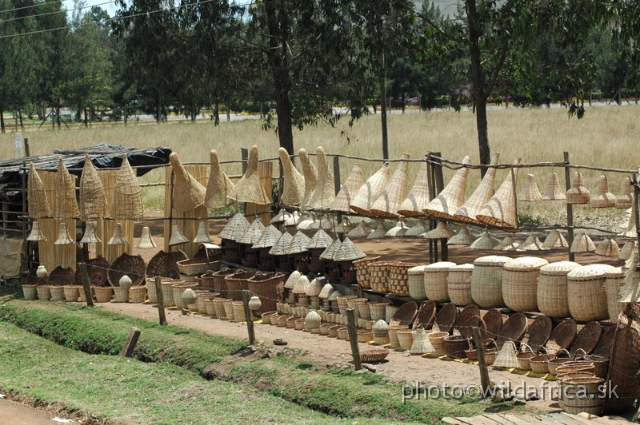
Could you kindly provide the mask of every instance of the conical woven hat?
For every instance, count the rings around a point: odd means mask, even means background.
[[[342,240],[341,242],[339,238],[336,238],[326,249],[320,256],[319,258],[325,260],[332,260],[335,254],[340,248],[342,244]]]
[[[239,212],[234,215],[220,233],[219,236],[222,239],[237,241],[249,228],[250,224],[241,212]]]
[[[620,253],[620,249],[618,245],[614,240],[609,238],[604,238],[598,245],[595,250],[595,254],[608,257],[612,257],[617,258]]]
[[[461,227],[458,233],[450,238],[447,243],[449,245],[470,245],[476,240],[475,236],[471,234],[467,227]]]
[[[265,227],[259,219],[255,219],[251,224],[245,233],[238,239],[235,241],[241,244],[253,245],[258,241],[261,235],[265,229]]]
[[[595,251],[596,247],[591,239],[587,234],[583,232],[576,237],[571,245],[570,250],[571,253],[580,253],[591,252]]]
[[[210,236],[208,230],[208,222],[206,221],[200,221],[198,229],[197,234],[193,241],[195,243],[212,243],[213,241]]]
[[[184,235],[181,230],[177,224],[172,225],[170,240],[168,245],[171,246],[181,244],[188,243],[189,241]]]
[[[619,209],[627,209],[632,207],[633,202],[634,192],[633,188],[631,184],[631,180],[629,177],[625,177],[622,182],[621,189],[623,194],[616,198],[615,207]]]
[[[54,243],[54,245],[65,245],[74,244],[74,240],[71,237],[67,229],[66,223],[64,221],[60,221],[59,224],[59,231],[57,240]]]
[[[138,249],[147,249],[156,248],[156,244],[152,239],[149,227],[145,226],[144,226],[142,230],[141,237],[139,242],[137,246]]]
[[[216,150],[211,150],[210,155],[210,173],[205,196],[205,201],[210,209],[223,208],[234,202],[228,198],[228,194],[233,190],[234,185],[228,177],[223,171],[220,166],[218,156]]]
[[[303,218],[298,222],[297,227],[300,230],[305,230],[310,229],[312,225],[314,225],[317,221],[317,219],[316,214],[312,213]],[[320,228],[319,227],[319,222],[317,225],[316,229]]]
[[[173,200],[173,209],[178,212],[184,212],[189,211],[203,204],[205,200],[206,188],[200,183],[185,169],[176,153],[172,152],[169,157],[174,176],[174,181],[172,194]]]
[[[408,217],[421,217],[425,215],[423,210],[429,202],[430,196],[428,181],[427,162],[425,161],[420,163],[420,165],[413,186],[402,203],[398,208],[398,213]]]
[[[378,198],[386,186],[389,178],[389,173],[388,164],[385,164],[361,186],[353,199],[352,197],[350,208],[357,213],[363,215],[371,215],[369,210],[374,201]]]
[[[517,174],[517,168],[511,168],[505,180],[492,198],[480,211],[476,217],[481,223],[491,226],[518,229],[517,201],[516,203],[515,191]],[[514,164],[520,164],[520,158],[516,158]]]
[[[92,221],[109,217],[107,202],[105,191],[101,180],[96,169],[92,163],[89,155],[86,155],[83,170],[80,181],[80,197],[79,207],[81,220],[86,221]]]
[[[408,229],[404,224],[404,222],[400,221],[398,221],[395,226],[390,229],[385,233],[385,237],[403,237]]]
[[[310,238],[302,232],[298,231],[293,237],[287,248],[286,253],[290,255],[306,252],[310,241]]]
[[[366,257],[366,254],[362,251],[348,238],[345,238],[340,247],[337,251],[333,256],[333,261],[352,261]]]
[[[445,238],[447,239],[455,235],[455,232],[447,227],[447,223],[440,221],[435,229],[428,232],[424,235],[424,238],[429,239],[441,239]]]
[[[347,233],[353,229],[354,227],[351,223],[349,219],[350,218],[344,217],[342,223],[339,224],[335,226],[334,231],[336,233]]]
[[[492,248],[493,250],[508,251],[516,250],[518,247],[518,245],[510,235],[507,235],[503,240],[502,242]]]
[[[347,233],[347,237],[354,238],[358,238],[367,237],[373,230],[367,224],[363,219],[354,229]]]
[[[533,235],[529,235],[527,239],[522,244],[517,247],[517,250],[526,251],[538,251],[543,249],[541,241],[535,236]]]
[[[286,209],[282,208],[279,211],[270,221],[271,224],[275,224],[284,223],[291,215]]]
[[[280,201],[288,205],[298,205],[304,200],[305,183],[304,176],[296,169],[291,160],[286,149],[281,147],[278,151],[283,170],[283,189]]]
[[[476,239],[470,246],[470,249],[492,249],[501,242],[497,238],[492,237],[488,231],[485,231],[480,238]]]
[[[454,219],[461,221],[475,224],[479,224],[478,220],[475,218],[477,214],[490,200],[494,194],[495,177],[497,169],[494,167],[489,167],[481,182],[469,199],[458,209],[454,215]],[[491,160],[490,165],[497,165],[499,158],[499,153],[495,153],[491,155]]]
[[[136,174],[130,165],[126,154],[124,154],[121,166],[116,177],[114,192],[114,205],[116,205],[115,212],[115,218],[122,220],[137,220],[141,218],[143,214],[143,207],[141,195],[141,189],[137,179]]]
[[[564,237],[559,231],[554,229],[555,230],[551,230],[543,243],[543,248],[551,248],[568,247],[568,243]]]
[[[334,241],[324,230],[320,229],[313,235],[308,244],[307,249],[326,249]]]
[[[525,177],[525,184],[523,188],[518,195],[518,200],[528,202],[537,202],[542,200],[542,196],[538,188],[535,178],[534,174],[527,174]]]
[[[129,242],[124,235],[122,231],[122,228],[120,223],[115,223],[114,226],[112,235],[110,239],[107,244],[110,245],[127,245]]]
[[[248,162],[246,170],[243,176],[234,188],[229,193],[228,198],[237,202],[249,202],[261,205],[267,205],[271,203],[271,200],[262,186],[258,173],[258,147],[255,145],[250,149]]]
[[[295,270],[297,271],[292,272],[290,276],[287,279],[285,283],[284,288],[290,289],[294,288],[296,283],[298,280],[302,275],[299,271]]]
[[[580,172],[576,171],[573,175],[572,182],[572,187],[566,193],[566,199],[567,203],[572,204],[588,204],[590,200],[590,192],[584,187],[583,182],[582,176]]]
[[[87,222],[86,225],[84,234],[81,240],[79,241],[82,243],[101,243],[101,241],[96,234],[95,229],[95,224],[92,222]]]
[[[436,217],[445,218],[453,218],[453,216],[464,203],[464,198],[469,170],[467,167],[461,167],[454,175],[449,183],[424,209],[426,213]],[[465,156],[462,161],[463,164],[469,164],[470,156]]]
[[[27,238],[28,241],[46,241],[47,239],[39,228],[38,220],[34,220],[32,224],[32,229],[30,233]]]
[[[65,164],[61,156],[59,158],[59,164],[55,178],[56,201],[55,206],[54,217],[59,219],[76,218],[80,215],[76,198],[75,181],[75,177],[70,174],[66,168]]]
[[[348,177],[344,184],[341,186],[340,190],[336,196],[331,207],[331,211],[351,212],[350,206],[352,197],[355,197],[359,189],[364,183],[361,166],[359,164],[355,164],[352,168]]]
[[[318,173],[315,165],[311,162],[307,152],[305,149],[299,149],[299,156],[302,165],[305,182],[305,188],[303,200],[301,205],[305,207],[308,205],[312,195],[315,191],[317,185]]]
[[[290,243],[293,238],[288,232],[284,232],[280,237],[274,246],[270,249],[269,254],[272,255],[286,255],[287,253],[286,251]]]
[[[633,241],[627,241],[623,247],[620,251],[618,258],[622,260],[628,260],[630,257],[637,242]]]
[[[426,222],[422,220],[419,220],[417,224],[411,227],[406,231],[405,236],[419,236],[428,231],[428,228]]]
[[[260,237],[256,243],[251,247],[254,249],[270,248],[274,246],[277,242],[281,236],[281,232],[273,225],[269,225],[262,233]]]
[[[44,187],[44,185],[32,162],[31,161],[28,183],[28,192],[27,192],[29,212],[29,216],[35,219],[49,217],[53,215]]]
[[[386,228],[382,222],[377,225],[377,226],[375,230],[368,235],[367,234],[367,239],[377,239],[384,238],[387,231]]]
[[[334,177],[326,158],[324,149],[320,146],[316,150],[318,166],[318,178],[316,184],[316,188],[309,201],[308,206],[310,208],[318,210],[328,210],[331,206],[335,198],[335,190]]]
[[[560,185],[559,179],[557,173],[549,173],[545,187],[545,194],[542,199],[549,200],[565,200],[566,196]]]
[[[375,200],[370,209],[371,214],[379,217],[394,218],[398,218],[398,208],[406,196],[407,190],[407,177],[408,161],[401,161],[385,188],[378,198]],[[409,159],[410,155],[405,153],[401,159]]]
[[[591,204],[592,208],[610,208],[616,206],[616,196],[609,192],[608,183],[606,176],[601,175],[598,182],[598,193],[591,197]]]

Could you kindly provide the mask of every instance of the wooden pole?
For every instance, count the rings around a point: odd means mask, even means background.
[[[93,307],[94,305],[90,285],[90,281],[87,270],[86,265],[84,262],[78,264],[83,285],[83,289],[85,296],[86,302],[88,307]]]
[[[478,353],[479,364],[481,383],[483,394],[489,394],[490,384],[490,380],[487,366],[485,358],[484,342],[481,337],[479,327],[473,327],[472,330],[474,339]]]
[[[360,356],[358,343],[357,339],[357,335],[355,314],[355,310],[352,308],[348,308],[346,312],[347,314],[347,326],[348,332],[351,348],[355,370],[359,370],[362,369],[362,364]]]
[[[341,186],[340,168],[339,157],[334,155],[333,160],[334,185],[334,190],[336,195],[339,193]],[[342,224],[342,212],[337,212],[337,220],[338,224]]]
[[[140,329],[134,326],[132,327],[123,347],[120,353],[120,356],[127,357],[132,357],[133,353],[138,340],[141,333]]]
[[[161,279],[159,276],[155,278],[156,288],[157,305],[158,309],[159,317],[159,325],[167,325],[167,320],[166,320],[164,304],[164,299],[162,289]]]
[[[638,175],[640,175],[640,167],[638,173],[633,175],[634,191],[635,196],[634,197],[634,215],[633,219],[635,220],[636,230],[636,236],[638,241],[640,241],[640,221],[639,202],[638,197],[640,194],[640,189],[638,186]],[[640,252],[637,257],[640,259]]]
[[[572,204],[566,202],[567,214],[568,243],[570,247],[573,242],[574,237],[573,218],[573,211]],[[565,184],[567,192],[571,187],[571,172],[569,159],[569,152],[564,151],[565,175]],[[569,261],[575,262],[575,253],[569,252]]]
[[[246,290],[242,290],[242,296],[247,326],[249,341],[249,345],[255,345],[256,343],[255,333],[253,319],[253,312],[249,309],[250,291]]]
[[[431,153],[430,152],[426,154],[427,168],[427,178],[428,182],[429,194],[430,201],[435,198],[435,188],[433,174],[433,169],[432,165],[430,161],[431,157]],[[434,244],[432,239],[428,239],[429,249],[429,263],[434,263],[433,252],[433,246]],[[433,222],[430,218],[429,223],[429,230],[432,230],[434,227]]]

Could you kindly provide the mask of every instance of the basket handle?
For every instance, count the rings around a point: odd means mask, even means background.
[[[491,338],[487,338],[484,343],[485,347],[486,347],[490,345],[490,342],[493,343],[494,347],[497,348],[497,344],[495,340]]]
[[[578,348],[574,353],[572,357],[573,360],[578,360],[578,358],[585,359],[585,358],[587,355],[586,351],[584,349],[580,348]],[[578,353],[581,352],[582,354]]]
[[[525,343],[521,343],[520,346],[520,350],[518,350],[522,353],[525,353],[524,349],[527,348],[529,353],[530,352],[533,353],[533,349],[527,344]]]
[[[566,353],[569,359],[571,356],[568,350],[562,348],[556,352],[554,358],[555,359],[559,358],[559,354],[562,352]]]

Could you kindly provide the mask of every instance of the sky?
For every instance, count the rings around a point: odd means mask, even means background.
[[[91,6],[98,6],[107,11],[110,16],[114,15],[117,8],[115,6],[115,0],[85,0],[87,8],[82,11],[89,11]],[[74,7],[74,0],[64,0],[63,2],[64,6],[70,13]]]

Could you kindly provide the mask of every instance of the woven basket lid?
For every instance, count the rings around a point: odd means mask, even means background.
[[[325,260],[332,260],[335,254],[340,248],[342,244],[342,240],[341,242],[339,238],[336,238],[322,253],[319,258]]]
[[[245,233],[235,241],[241,244],[254,245],[260,238],[266,227],[263,225],[261,220],[256,218],[251,224]]]
[[[304,148],[299,150],[299,156],[301,163],[303,171],[305,185],[305,189],[302,204],[303,208],[307,206],[312,195],[316,188],[318,176],[317,170],[314,164],[311,162],[307,152]]]
[[[298,231],[293,237],[289,245],[286,250],[286,254],[291,255],[306,252],[310,239],[307,235],[300,231]]]
[[[335,193],[334,176],[326,158],[324,147],[320,146],[316,149],[317,161],[318,177],[315,190],[312,194],[307,207],[318,210],[329,210],[335,198]]]
[[[281,202],[290,205],[298,205],[302,202],[304,198],[305,184],[304,177],[295,167],[286,149],[282,147],[279,147],[278,152],[283,172],[283,188],[281,196]]]
[[[542,245],[543,248],[553,248],[568,247],[568,243],[562,234],[558,230],[554,229],[549,232]]]
[[[308,286],[306,294],[308,296],[319,297],[320,294],[324,286],[322,282],[318,279],[313,279]]]
[[[298,280],[302,275],[303,274],[296,270],[296,271],[292,272],[285,282],[284,288],[290,289],[294,288],[296,283]]]
[[[566,199],[567,203],[574,204],[588,204],[590,200],[590,193],[583,184],[583,180],[582,176],[580,172],[576,171],[573,175],[572,182],[572,186],[566,193]]]
[[[269,251],[269,255],[286,255],[288,247],[290,243],[293,238],[288,232],[283,232],[280,237],[276,243]]]
[[[529,235],[525,241],[517,247],[517,250],[526,251],[538,251],[543,250],[542,243],[535,235]]]
[[[368,235],[367,234],[367,239],[379,239],[384,238],[387,231],[386,228],[382,222],[380,222],[377,226],[375,230]]]
[[[572,271],[582,266],[577,263],[569,261],[560,261],[556,262],[550,263],[540,268],[540,274],[547,276],[565,276]]]
[[[564,349],[568,349],[573,341],[575,337],[577,332],[577,328],[576,324],[574,320],[569,318],[563,321],[554,328],[550,336],[550,340],[555,341],[557,345]]]
[[[413,267],[412,267],[407,270],[408,275],[424,275],[425,269],[428,266],[426,265],[421,265]]]
[[[498,308],[492,308],[487,311],[482,317],[482,318],[486,325],[487,332],[490,336],[490,338],[494,339],[498,336],[502,326],[503,322],[502,314]]]
[[[199,206],[204,204],[206,192],[206,188],[199,182],[184,168],[176,152],[172,152],[169,157],[174,176],[174,180],[172,192],[172,203],[174,211],[183,212],[189,211]]]
[[[289,215],[289,216],[285,218],[284,224],[286,227],[293,226],[297,226],[300,220],[300,215],[298,211],[293,211],[293,213]]]
[[[524,186],[518,195],[518,200],[526,202],[537,202],[543,199],[542,195],[539,190],[536,182],[534,174],[527,174],[525,177],[525,182]]]
[[[379,217],[394,218],[398,217],[398,208],[406,196],[407,192],[407,177],[408,161],[402,161],[398,163],[396,170],[379,196],[373,203],[370,209],[370,213]],[[402,159],[409,159],[411,155],[404,153]]]
[[[620,267],[615,267],[612,269],[606,270],[605,273],[605,278],[624,278],[626,274],[624,270]]]
[[[571,271],[567,276],[568,279],[574,281],[588,281],[592,280],[603,279],[607,271],[615,268],[609,265],[599,264],[592,264],[590,265],[582,266]]]
[[[535,271],[548,264],[548,261],[545,259],[537,257],[521,257],[510,260],[503,265],[504,270],[513,271]]]
[[[247,167],[243,176],[229,193],[228,198],[233,201],[238,202],[249,202],[261,205],[266,205],[271,204],[271,200],[262,185],[258,173],[258,158],[259,154],[258,147],[255,145],[250,148]]]
[[[579,350],[584,350],[588,355],[595,349],[602,334],[602,327],[598,321],[591,321],[584,326],[576,336],[570,347],[570,352],[575,353]]]
[[[447,245],[470,245],[476,240],[475,236],[471,234],[467,227],[461,227],[459,231],[453,236],[448,240]]]
[[[138,220],[143,216],[143,206],[141,194],[141,190],[136,175],[129,162],[126,154],[123,154],[122,162],[117,174],[114,189],[114,203],[117,207],[114,215],[116,219],[125,220],[123,219]]]
[[[28,200],[29,216],[36,219],[40,218],[49,217],[53,215],[50,204],[46,195],[43,183],[32,162],[31,161],[28,182],[28,190],[27,194]]]
[[[604,238],[598,245],[595,250],[595,254],[603,256],[616,258],[619,256],[620,250],[618,245],[615,240],[608,238]]]
[[[235,186],[225,173],[221,169],[217,153],[215,150],[211,150],[210,155],[210,173],[205,195],[205,201],[209,208],[223,208],[233,202],[227,197]]]
[[[600,175],[598,183],[598,193],[591,197],[591,204],[592,208],[608,208],[615,207],[616,201],[616,196],[609,192],[607,177],[603,175]]]
[[[592,252],[596,249],[595,245],[589,236],[584,232],[583,232],[576,236],[570,248],[570,253],[579,253]]]
[[[461,221],[469,223],[480,224],[478,220],[475,218],[477,214],[490,200],[494,194],[495,177],[497,169],[494,167],[487,168],[487,170],[480,184],[468,200],[458,209],[454,215],[454,218]],[[499,158],[499,153],[493,153],[491,157],[490,165],[496,165]]]
[[[633,188],[631,184],[631,180],[629,177],[625,177],[622,182],[621,187],[622,194],[617,197],[615,203],[615,207],[619,209],[627,209],[632,207],[633,203],[634,192]]]
[[[421,220],[419,220],[415,225],[411,227],[405,232],[404,236],[420,236],[428,231],[427,225],[425,221]]]
[[[480,310],[478,306],[474,304],[471,304],[463,308],[458,315],[455,323],[454,324],[454,328],[462,335],[468,338],[471,336],[471,329],[468,329],[468,335],[464,327],[470,318],[476,316],[480,316]]]
[[[79,215],[79,211],[76,197],[75,182],[75,177],[68,172],[62,157],[60,155],[58,169],[55,176],[55,185],[56,201],[54,207],[54,218],[63,219],[77,218]]]
[[[492,249],[501,242],[492,236],[491,236],[489,232],[485,230],[480,238],[477,239],[470,245],[470,249]]]
[[[452,272],[472,272],[474,268],[474,264],[461,264],[451,267],[449,270],[450,274]]]
[[[514,239],[509,235],[507,235],[499,244],[495,245],[492,249],[495,250],[504,251],[508,251],[517,250],[518,247],[518,243],[514,241]]]
[[[398,208],[398,213],[405,216],[412,217],[420,217],[424,216],[423,210],[429,202],[430,194],[428,184],[427,162],[425,161],[420,163],[420,164],[413,186],[407,195],[405,199]]]
[[[493,255],[487,256],[479,257],[475,259],[473,264],[477,266],[505,266],[503,265],[512,259],[510,257],[502,256]]]
[[[456,265],[455,263],[446,261],[442,261],[424,266],[424,271],[425,273],[436,272],[447,271],[449,270]]]
[[[408,229],[402,221],[398,221],[395,226],[390,229],[385,233],[385,237],[403,237],[407,231]]]
[[[528,332],[528,338],[527,343],[532,349],[535,353],[539,350],[545,345],[549,338],[552,331],[553,326],[553,322],[549,317],[545,316],[539,316],[529,325]]]
[[[374,230],[369,227],[367,223],[363,220],[353,229],[347,233],[347,236],[351,238],[360,238],[368,236],[368,235]]]
[[[497,227],[512,228],[518,228],[517,204],[515,196],[515,189],[517,182],[517,168],[511,168],[504,181],[491,199],[480,211],[476,216],[477,220],[486,225]],[[520,158],[516,158],[513,164],[520,164]]]
[[[389,179],[389,172],[388,165],[386,162],[379,170],[366,181],[358,190],[355,196],[351,200],[350,208],[357,213],[363,215],[370,215],[369,209],[373,203],[380,195],[385,188]]]
[[[234,215],[220,233],[219,236],[222,239],[232,240],[235,241],[241,237],[249,228],[250,224],[241,212],[239,212]]]
[[[352,212],[350,207],[351,201],[356,195],[361,186],[364,184],[364,180],[361,167],[359,164],[355,164],[352,168],[349,175],[344,184],[342,184],[340,189],[333,202],[330,209],[331,211]]]
[[[435,229],[428,232],[424,235],[424,238],[429,239],[441,239],[445,238],[447,239],[455,235],[454,231],[448,228],[446,222],[440,221]]]
[[[346,236],[340,247],[333,256],[333,261],[351,261],[359,259],[366,257],[366,254],[362,251]]]
[[[330,283],[326,283],[322,288],[318,296],[321,299],[327,299],[331,296],[334,291],[333,287]]]
[[[313,213],[310,214],[302,217],[299,221],[296,226],[298,230],[306,230],[317,221],[317,216]]]
[[[466,167],[461,167],[454,175],[447,186],[432,200],[428,203],[424,210],[426,213],[436,217],[451,219],[458,210],[464,203],[464,196],[466,188],[468,174],[470,169]],[[470,156],[465,156],[462,161],[463,164],[469,164]]]
[[[305,275],[301,275],[297,281],[296,282],[294,287],[292,291],[293,294],[306,295],[310,283],[308,279]]]
[[[325,249],[330,246],[333,240],[324,230],[320,229],[314,233],[310,240],[308,244],[307,249]]]
[[[633,241],[627,241],[620,251],[618,258],[622,260],[628,260],[630,257],[637,242]]]
[[[566,196],[560,185],[559,179],[557,173],[549,173],[545,187],[545,194],[542,199],[549,200],[565,200]]]
[[[270,220],[270,224],[276,224],[283,223],[292,215],[285,208],[281,208],[277,214]]]
[[[89,155],[86,155],[82,175],[80,180],[79,207],[81,220],[86,221],[90,221],[97,220],[109,217],[106,195],[102,182],[95,167],[91,161]]]

